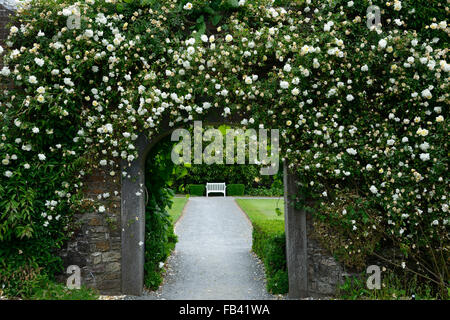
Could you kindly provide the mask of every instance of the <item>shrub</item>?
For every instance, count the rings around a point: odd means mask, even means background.
[[[37,287],[30,299],[35,300],[98,300],[99,294],[96,290],[82,286],[80,289],[69,289],[63,284],[48,281],[44,283]]]
[[[174,165],[170,158],[172,147],[171,141],[166,139],[162,141],[157,145],[153,147],[148,156],[146,164],[146,185],[148,192],[148,201],[146,207],[145,253],[144,276],[144,283],[147,288],[154,290],[158,288],[163,279],[162,275],[165,269],[162,266],[174,248],[177,241],[177,237],[174,232],[173,223],[168,210],[172,206],[174,193],[169,187],[176,178],[174,175]]]
[[[192,184],[190,185],[189,186],[189,194],[193,196],[204,196],[206,191],[206,186],[204,185],[200,185]]]
[[[272,176],[261,176],[259,172],[260,168],[256,165],[243,165],[209,164],[201,164],[197,165],[191,165],[188,169],[189,173],[177,183],[177,187],[182,187],[182,185],[197,184],[201,184],[206,181],[219,181],[224,182],[227,184],[243,184],[247,187],[257,187],[257,186],[269,188],[273,181],[274,177]]]
[[[79,289],[68,289],[65,284],[57,283],[46,274],[44,269],[33,262],[31,261],[21,266],[15,265],[6,265],[2,262],[0,265],[0,295],[4,295],[8,298],[16,298],[38,300],[94,300],[98,298],[98,294],[95,290],[83,287]]]
[[[38,287],[44,282],[48,280],[48,278],[46,274],[42,272],[42,268],[32,261],[27,262],[22,265],[12,264],[6,264],[5,261],[0,261],[0,288],[5,296],[10,298],[15,297],[26,299],[31,297],[36,289]]]
[[[343,284],[339,288],[337,294],[337,299],[360,300],[408,300],[412,299],[421,300],[449,299],[450,289],[436,294],[433,289],[433,285],[428,282],[422,281],[417,275],[407,276],[404,270],[385,269],[381,274],[381,289],[369,290],[366,283],[367,277],[365,273],[359,277],[353,277],[347,278]]]
[[[272,188],[274,187],[268,188],[263,188],[259,187],[257,188],[246,188],[245,194],[251,196],[255,196],[274,197],[281,197],[285,194],[283,188]]]
[[[267,290],[275,294],[283,294],[288,293],[289,289],[288,273],[287,270],[277,270],[273,275],[268,277],[267,280]]]
[[[244,184],[230,184],[226,186],[226,194],[230,196],[240,196],[244,195],[244,192],[245,188]]]
[[[283,294],[288,292],[287,269],[285,235],[284,231],[280,231],[280,227],[284,223],[281,221],[272,221],[265,223],[252,221],[253,225],[253,243],[252,248],[255,253],[260,257],[264,264],[266,273],[267,283],[267,289],[274,294]]]

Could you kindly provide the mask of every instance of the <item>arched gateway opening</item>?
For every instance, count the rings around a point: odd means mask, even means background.
[[[122,175],[121,184],[121,221],[122,227],[121,242],[121,290],[123,294],[141,295],[144,284],[144,269],[145,249],[142,244],[145,240],[145,198],[146,194],[144,190],[145,182],[145,165],[148,153],[158,142],[172,133],[176,128],[167,126],[168,120],[158,135],[148,138],[145,134],[141,134],[136,141],[136,146],[139,156],[131,164],[125,161],[121,164],[122,172],[126,172],[126,176]],[[329,261],[333,258],[328,257],[327,268],[323,268],[323,255],[314,250],[315,242],[308,244],[308,233],[312,226],[311,219],[305,211],[296,209],[293,203],[298,193],[296,181],[294,175],[290,174],[287,163],[283,163],[284,200],[285,208],[286,253],[289,283],[289,298],[301,298],[313,295],[326,295],[332,293],[336,284],[340,282],[341,273],[338,265]],[[225,118],[216,114],[210,113],[204,117],[204,123],[211,125],[232,124],[239,124],[239,118]],[[313,266],[314,262],[319,257],[322,261],[322,274]],[[325,286],[318,283],[328,282]]]

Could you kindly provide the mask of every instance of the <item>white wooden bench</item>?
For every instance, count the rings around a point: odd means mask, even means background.
[[[226,187],[225,183],[207,183],[206,186],[206,194],[208,198],[208,194],[212,192],[223,193],[225,198],[226,196]]]

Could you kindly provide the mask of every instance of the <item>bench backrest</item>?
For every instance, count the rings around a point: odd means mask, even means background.
[[[221,191],[226,189],[225,183],[207,183],[206,187],[208,191],[218,190]]]

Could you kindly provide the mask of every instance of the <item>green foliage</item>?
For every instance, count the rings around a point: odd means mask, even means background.
[[[447,291],[436,293],[430,283],[424,282],[415,275],[406,277],[400,272],[393,272],[393,270],[387,270],[381,274],[382,285],[380,289],[368,289],[366,283],[365,275],[363,273],[360,278],[355,277],[347,278],[343,284],[339,288],[337,295],[337,299],[356,300],[409,300],[411,299],[422,300],[449,299],[449,292]]]
[[[246,188],[245,190],[245,194],[251,196],[257,196],[276,197],[281,197],[285,194],[283,188],[277,188],[273,187],[267,188],[262,187],[258,187],[256,188]]]
[[[33,261],[29,261],[21,265],[8,263],[0,260],[0,290],[2,290],[2,294],[10,298],[16,297],[25,299],[32,296],[36,288],[49,279],[47,277],[43,272],[41,268]]]
[[[380,220],[367,202],[363,199],[354,194],[348,193],[344,194],[336,194],[336,201],[324,203],[320,209],[315,211],[314,230],[319,242],[344,264],[348,267],[356,270],[361,271],[367,267],[367,260],[375,253],[379,252],[382,248],[384,230]]]
[[[228,184],[230,185],[226,185],[226,194],[229,196],[240,196],[244,195],[245,185],[243,184]]]
[[[46,282],[38,286],[35,291],[31,299],[34,300],[98,300],[99,294],[96,290],[89,288],[83,287],[83,286],[79,289],[68,289],[65,285],[53,282]]]
[[[283,201],[271,200],[264,200],[238,199],[236,202],[248,216],[253,226],[253,238],[252,249],[264,263],[267,281],[267,290],[275,294],[283,294],[288,292],[288,278],[286,260],[286,242],[284,228],[284,222],[283,217],[276,214],[276,209],[282,206]]]
[[[79,289],[70,290],[63,284],[57,283],[46,274],[46,270],[39,266],[34,262],[30,261],[20,266],[2,263],[0,263],[0,295],[4,295],[8,298],[17,298],[35,300],[94,300],[98,298],[98,294],[95,290],[83,287]]]
[[[190,184],[206,184],[206,182],[212,182],[217,181],[224,182],[228,184],[232,184],[243,183],[248,186],[255,183],[254,179],[259,177],[259,167],[254,165],[238,165],[212,164],[210,165],[205,164],[193,165],[188,168],[189,173],[179,182],[185,185]],[[270,181],[270,178],[266,179]]]
[[[176,187],[180,192],[183,186],[191,184],[206,184],[206,182],[212,182],[217,181],[224,182],[228,185],[235,184],[244,184],[246,195],[263,196],[263,195],[274,196],[283,195],[282,178],[282,174],[281,169],[275,176],[260,175],[260,167],[256,165],[237,165],[215,164],[208,165],[206,164],[202,164],[198,165],[192,165],[186,168],[188,172],[185,176],[177,181],[174,187]]]
[[[204,184],[207,182],[225,182],[227,185],[232,184],[244,184],[246,188],[270,188],[274,185],[282,185],[282,171],[280,170],[274,175],[260,175],[261,166],[253,164],[242,164],[237,165],[227,164],[227,154],[229,146],[227,144],[227,130],[239,129],[226,125],[222,125],[217,128],[209,126],[202,127],[204,135],[207,135],[207,129],[218,129],[224,137],[223,142],[223,146],[224,150],[223,155],[222,164],[216,163],[209,164],[205,163],[192,165],[194,162],[194,153],[191,153],[191,164],[183,164],[178,166],[187,169],[188,173],[181,179],[176,182],[174,186],[178,191],[182,192],[185,185],[193,184]],[[234,161],[237,162],[237,151],[239,144],[243,139],[243,135],[238,135],[234,141],[234,149],[233,151],[235,156]],[[249,163],[249,140],[245,137],[245,162]],[[188,129],[192,137],[194,135],[192,127]]]
[[[284,269],[279,269],[281,270],[276,270],[276,272],[267,278],[267,290],[275,294],[284,294],[288,293],[289,289],[288,272]]]
[[[267,281],[267,290],[275,294],[283,294],[288,292],[288,278],[286,262],[286,251],[285,236],[284,232],[280,233],[276,231],[279,223],[272,223],[274,222],[262,225],[258,224],[253,224],[253,250],[261,259],[264,263]]]
[[[172,206],[174,193],[168,186],[172,184],[173,180],[177,178],[173,163],[170,159],[170,154],[172,147],[172,143],[166,139],[161,142],[151,150],[148,156],[146,164],[146,186],[148,194],[148,200],[146,206],[145,254],[144,273],[144,282],[145,286],[153,290],[157,289],[161,283],[163,270],[162,265],[166,260],[174,248],[177,241],[177,237],[174,233],[172,220],[168,211]]]
[[[206,186],[202,184],[203,185],[197,184],[190,184],[189,187],[189,194],[193,196],[204,196],[206,191]]]

